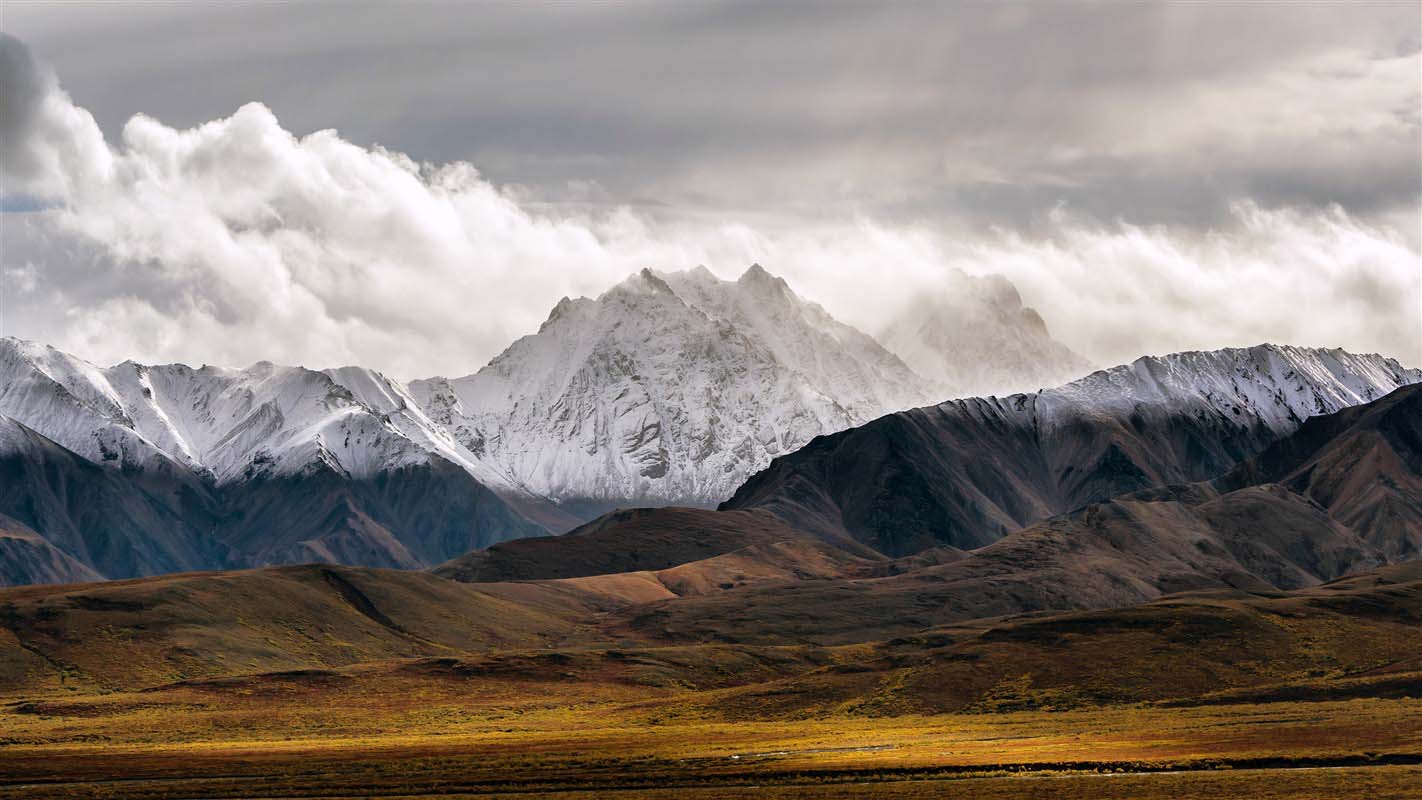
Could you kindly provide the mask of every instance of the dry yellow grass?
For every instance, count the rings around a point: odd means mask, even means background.
[[[634,791],[650,796],[767,796],[830,797],[869,790],[876,796],[1063,796],[1184,797],[1401,795],[1422,763],[1422,675],[1415,648],[1422,583],[1381,577],[1276,597],[1205,592],[1126,609],[999,620],[835,648],[807,644],[671,643],[639,639],[575,579],[539,584],[488,584],[476,589],[422,576],[320,568],[286,569],[84,587],[13,590],[0,605],[0,797],[298,797]]]
[[[428,662],[403,662],[341,671],[167,688],[163,691],[81,695],[13,703],[0,714],[0,797],[338,796],[637,789],[640,796],[751,797],[749,785],[766,787],[759,796],[830,797],[872,784],[875,796],[1033,796],[1024,792],[1051,791],[1050,796],[1251,796],[1255,788],[1344,786],[1356,779],[1381,782],[1374,797],[1389,797],[1387,785],[1416,777],[1416,769],[1391,762],[1422,760],[1422,700],[1382,699],[1173,708],[1139,705],[1069,711],[882,717],[835,715],[800,720],[734,721],[714,713],[717,697],[728,690],[701,691],[606,682],[513,679],[432,671]],[[1185,780],[1158,775],[1092,779],[1075,774],[1084,771],[1148,771],[1205,768],[1210,776]],[[1241,774],[1217,777],[1214,768],[1312,766],[1330,767],[1306,771],[1275,769],[1282,782]]]

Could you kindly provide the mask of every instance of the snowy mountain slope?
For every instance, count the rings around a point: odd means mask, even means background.
[[[1262,345],[1257,347],[1152,357],[1096,373],[1056,389],[999,398],[971,398],[898,413],[816,441],[778,460],[746,482],[722,508],[769,510],[796,527],[835,536],[849,535],[889,555],[904,555],[931,546],[979,547],[1036,521],[1124,493],[1154,486],[1208,480],[1297,429],[1304,419],[1376,399],[1402,386],[1422,382],[1422,371],[1404,368],[1392,359],[1330,350]]]
[[[498,491],[513,492],[517,490],[502,475],[474,457],[447,429],[433,421],[411,394],[407,387],[373,370],[357,367],[344,367],[322,371],[339,386],[350,392],[355,400],[374,412],[412,443],[423,451],[435,453],[461,467],[482,483]]]
[[[381,415],[382,419],[417,446],[462,469],[481,485],[490,489],[522,516],[551,531],[563,531],[580,523],[581,519],[564,511],[547,499],[530,493],[513,483],[502,473],[492,468],[468,450],[451,430],[434,421],[415,399],[407,386],[373,370],[352,366],[325,370],[324,374],[351,393],[358,402]]]
[[[721,281],[705,270],[664,275],[645,269],[596,298],[563,299],[537,333],[520,339],[474,376],[413,382],[410,389],[432,419],[446,427],[471,454],[500,471],[510,482],[586,516],[630,504],[711,504],[725,497],[752,471],[820,434],[847,427],[926,398],[922,380],[870,338],[834,320],[822,309],[799,298],[782,282],[755,265],[737,281]]]
[[[721,280],[704,267],[676,273],[657,273],[677,295],[712,319],[720,320],[767,347],[779,362],[795,370],[812,386],[829,388],[854,418],[865,419],[939,398],[927,383],[872,337],[833,318],[822,306],[799,298],[782,278],[774,276],[758,264],[754,264],[735,282]]]
[[[132,469],[162,469],[181,472],[185,462],[164,451],[136,429],[136,424],[126,408],[125,400],[111,383],[104,371],[93,365],[50,347],[6,337],[0,339],[0,413],[26,424],[62,446],[95,463],[111,463]]]
[[[143,470],[165,461],[187,467],[220,485],[261,475],[285,477],[322,465],[352,477],[368,477],[386,469],[427,462],[433,452],[457,462],[463,459],[456,446],[414,409],[399,408],[401,390],[375,373],[350,369],[326,373],[262,362],[241,370],[204,366],[198,370],[181,364],[148,366],[127,362],[103,369],[46,346],[6,338],[0,342],[0,413],[21,421],[47,437],[94,462]],[[340,376],[382,405],[367,404],[331,375]],[[388,396],[373,388],[381,384]]]
[[[644,270],[598,297],[562,300],[536,334],[518,340],[477,374],[455,379],[434,378],[405,385],[359,366],[317,371],[261,363],[242,370],[125,364],[103,369],[42,346],[10,341],[0,347],[7,383],[0,387],[0,410],[95,462],[145,469],[169,461],[220,485],[261,476],[276,478],[327,468],[356,479],[438,458],[454,463],[531,518],[556,531],[612,507],[641,504],[714,505],[775,456],[792,451],[816,436],[859,424],[886,413],[939,399],[944,396],[871,337],[832,318],[824,309],[797,296],[784,281],[755,264],[735,281],[722,281],[705,269],[665,274]]]
[[[1376,400],[1402,386],[1422,382],[1422,370],[1405,368],[1396,361],[1373,354],[1353,354],[1342,350],[1273,345],[1184,352],[1161,357],[1145,357],[1036,394],[1032,410],[1037,439],[1047,444],[1047,466],[1061,475],[1058,491],[1076,504],[1153,484],[1207,479],[1295,431],[1307,419]],[[1080,436],[1084,429],[1098,432],[1094,439]],[[1126,462],[1139,466],[1139,472],[1122,467]]]
[[[43,345],[0,339],[0,412],[79,462],[111,468],[103,475],[85,473],[87,482],[118,482],[113,495],[152,497],[163,512],[142,517],[154,540],[171,539],[173,555],[83,554],[87,512],[64,502],[50,503],[41,518],[32,497],[68,498],[62,486],[39,485],[1,510],[44,534],[66,539],[61,549],[109,577],[188,569],[318,560],[378,566],[417,567],[438,563],[468,550],[510,538],[546,533],[484,486],[479,479],[498,480],[410,402],[404,388],[376,373],[351,368],[324,373],[262,362],[243,370],[179,365],[144,366],[128,362],[103,369]],[[0,444],[16,471],[40,483],[61,473],[44,473],[31,456]],[[97,541],[115,538],[107,522],[99,520],[89,538]],[[421,498],[441,503],[434,510],[420,507]],[[133,515],[116,502],[109,513]]]
[[[1037,311],[1024,305],[1015,287],[1003,276],[971,276],[960,272],[950,275],[939,289],[915,297],[894,320],[879,333],[878,340],[934,385],[938,400],[950,397],[1003,395],[1054,386],[1086,374],[1091,369],[1087,361],[1053,338]]]
[[[1189,413],[1207,409],[1220,409],[1263,425],[1276,434],[1291,433],[1305,419],[1373,401],[1399,387],[1422,381],[1422,370],[1406,368],[1394,360],[1371,354],[1355,354],[1339,349],[1309,348],[1266,344],[1255,347],[1183,352],[1161,357],[1147,356],[1125,365],[1098,371],[1063,386],[1039,392],[1036,405],[1040,419],[1047,425],[1059,424],[1062,418],[1086,412],[1101,415],[1118,415],[1150,408]]]
[[[35,580],[64,578],[74,563],[105,577],[123,578],[191,570],[238,568],[312,561],[403,568],[421,568],[511,538],[547,533],[522,517],[460,467],[441,458],[385,470],[366,478],[354,478],[321,462],[292,475],[264,474],[216,485],[163,472],[95,464],[16,421],[0,415],[0,514],[41,537],[62,559],[19,534],[0,547],[0,577],[32,575]],[[17,561],[4,562],[6,552]]]

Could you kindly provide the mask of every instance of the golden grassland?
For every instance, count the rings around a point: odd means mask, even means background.
[[[728,718],[719,707],[731,690],[696,690],[608,682],[511,679],[416,671],[404,663],[171,687],[143,692],[81,693],[11,701],[0,710],[0,797],[189,797],[437,795],[557,792],[561,798],[615,790],[635,797],[840,796],[872,787],[874,796],[903,797],[1100,797],[1335,796],[1364,790],[1373,798],[1402,797],[1422,780],[1422,700],[1405,698],[1174,707],[1144,704],[1050,711],[881,716],[832,713],[793,719],[747,721]]]
[[[330,568],[286,568],[75,587],[39,587],[0,592],[0,796],[81,798],[466,796],[801,797],[1369,797],[1418,797],[1422,766],[1422,581],[1395,571],[1288,594],[1194,593],[1129,608],[993,619],[844,645],[657,641],[566,582],[466,586],[419,575]],[[736,623],[753,632],[762,620],[750,614]]]

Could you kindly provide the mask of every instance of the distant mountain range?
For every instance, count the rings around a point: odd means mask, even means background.
[[[1333,350],[1264,345],[1255,347],[1142,358],[1052,389],[1000,398],[972,398],[891,414],[860,427],[822,437],[750,478],[722,508],[767,510],[797,528],[829,536],[848,536],[888,555],[908,555],[933,546],[978,548],[1039,520],[1134,490],[1210,479],[1296,430],[1306,419],[1378,399],[1401,386],[1422,382],[1422,372],[1382,357]]]
[[[962,631],[951,626],[991,624],[1014,614],[1130,607],[1180,592],[1226,591],[1274,596],[1418,559],[1422,544],[1422,384],[1414,384],[1362,405],[1311,418],[1294,432],[1209,481],[1164,484],[1094,500],[1070,512],[1039,520],[973,550],[942,546],[891,559],[849,538],[796,527],[769,510],[645,509],[612,514],[564,536],[504,542],[437,567],[434,574],[494,588],[511,580],[623,599],[625,627],[657,641],[766,645],[789,642],[829,645],[886,640],[924,631],[928,641],[952,641]]]
[[[1332,414],[1316,416],[1214,479],[1126,492],[1038,522],[970,552],[943,546],[893,560],[849,539],[831,540],[792,528],[768,510],[645,509],[612,513],[567,535],[504,542],[430,572],[308,565],[0,591],[0,681],[16,691],[182,691],[201,681],[209,688],[293,685],[389,672],[402,682],[422,670],[438,671],[459,684],[491,677],[586,683],[630,666],[655,668],[659,688],[669,678],[716,690],[707,709],[794,715],[850,704],[868,714],[956,710],[993,696],[994,688],[1030,673],[1033,686],[1069,690],[1072,704],[1213,697],[1212,701],[1415,696],[1420,675],[1413,634],[1422,615],[1422,491],[1422,384]],[[1053,694],[1028,703],[1067,702]],[[330,672],[357,663],[360,672]]]
[[[397,386],[375,373],[345,369],[328,373],[262,363],[243,370],[125,363],[104,370],[48,347],[5,338],[0,345],[0,511],[107,578],[176,571],[315,561],[416,568],[504,539],[545,532],[487,487],[496,480],[401,396]],[[363,391],[365,403],[333,375]]]
[[[1295,430],[1305,418],[1372,400],[1422,376],[1382,357],[1273,346],[1145,359],[1036,394],[962,400],[891,414],[944,396],[947,368],[922,376],[869,336],[836,320],[757,265],[732,282],[706,271],[637,273],[597,298],[564,299],[535,334],[522,338],[473,376],[402,383],[358,366],[320,371],[262,363],[243,369],[124,363],[104,369],[40,344],[0,339],[0,581],[14,583],[129,577],[176,571],[314,562],[407,568],[430,567],[499,542],[566,530],[614,507],[678,505],[750,510],[851,553],[902,556],[932,547],[978,547],[1040,519],[1148,485],[1209,478]],[[972,324],[1002,355],[1011,382],[1081,366],[1007,287],[988,281],[974,288],[976,316],[912,308],[894,339]],[[934,338],[942,345],[900,349],[922,366],[924,354],[955,353],[969,382],[990,374],[978,362],[994,352]]]
[[[947,547],[923,552],[829,580],[769,583],[732,592],[707,593],[641,611],[633,624],[664,638],[751,642],[795,640],[831,644],[891,637],[937,626],[1028,612],[1128,607],[1177,592],[1224,589],[1265,594],[1308,587],[1385,565],[1417,561],[1422,546],[1422,385],[1411,385],[1365,405],[1310,419],[1298,430],[1211,481],[1156,486],[1089,502],[1072,512],[1044,519],[970,552]]]

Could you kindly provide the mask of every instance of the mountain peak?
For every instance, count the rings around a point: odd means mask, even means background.
[[[751,265],[740,277],[737,282],[743,285],[758,286],[773,286],[783,288],[788,288],[786,282],[781,278],[772,274],[757,262]]]
[[[12,336],[0,337],[0,352],[7,352],[28,360],[34,360],[56,355],[64,355],[50,345]]]
[[[1304,348],[1267,347],[1179,353],[1112,367],[1056,388],[1002,398],[966,398],[886,416],[852,430],[822,438],[779,460],[741,486],[722,509],[769,511],[799,527],[833,535],[848,535],[889,555],[903,555],[936,543],[969,549],[986,545],[1012,530],[1128,492],[1211,479],[1298,429],[1303,420],[1375,400],[1402,386],[1422,381],[1422,371],[1403,369],[1388,359]],[[883,513],[883,509],[912,509],[912,513]]]
[[[1422,381],[1422,370],[1404,368],[1395,360],[1376,355],[1362,355],[1340,350],[1265,343],[1254,347],[1181,352],[1160,356],[1144,356],[1128,364],[1098,371],[1052,390],[1053,404],[1088,405],[1099,411],[1110,410],[1117,413],[1151,404],[1163,404],[1175,409],[1208,406],[1226,408],[1241,418],[1252,419],[1277,432],[1288,432],[1305,418],[1373,400],[1399,386]]]
[[[580,309],[586,308],[597,302],[585,297],[574,299],[564,295],[550,312],[545,321],[541,324],[538,332],[542,333],[560,320],[567,318]]]
[[[660,294],[675,295],[674,291],[658,273],[649,268],[643,268],[611,288],[598,298],[600,300],[608,296],[631,295],[651,295]]]
[[[1036,310],[1024,304],[1016,287],[1001,275],[976,276],[954,271],[939,285],[915,298],[880,334],[880,340],[920,374],[934,382],[942,396],[960,397],[1009,394],[1056,385],[1089,372],[1090,364],[1052,336],[1046,324]]]
[[[725,498],[747,474],[814,437],[928,400],[918,377],[869,337],[797,297],[758,264],[736,281],[721,280],[704,267],[674,272],[638,271],[598,298],[558,304],[565,310],[578,302],[591,304],[588,313],[562,316],[558,324],[518,340],[479,373],[441,386],[419,381],[412,388],[422,405],[440,408],[439,416],[465,447],[530,494],[594,511],[631,502],[710,504]]]

